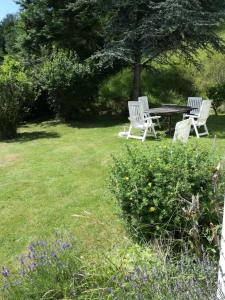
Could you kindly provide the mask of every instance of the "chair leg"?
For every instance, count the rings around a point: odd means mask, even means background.
[[[204,124],[205,131],[208,136],[209,134],[209,132],[206,124]]]
[[[157,120],[157,124],[160,129],[161,127],[160,122],[158,118]]]
[[[197,126],[195,125],[197,124],[192,125],[194,126],[194,128],[197,138],[200,138]]]
[[[150,127],[153,133],[155,138],[157,138],[157,134],[155,130],[154,125],[151,127]]]
[[[132,126],[133,125],[130,125],[127,137],[127,139],[129,139],[131,134]]]
[[[192,120],[192,125],[196,134],[197,138],[201,137],[199,135],[199,133],[197,127],[193,119]]]
[[[142,137],[142,142],[144,142],[146,138],[148,130],[148,128],[146,128],[144,132],[143,139]]]

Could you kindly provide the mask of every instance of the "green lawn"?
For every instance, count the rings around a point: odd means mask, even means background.
[[[52,121],[35,124],[29,124],[19,129],[19,137],[12,142],[0,142],[0,259],[1,265],[12,263],[17,255],[21,253],[31,241],[38,238],[51,236],[56,229],[69,231],[76,236],[81,245],[91,252],[98,251],[100,247],[113,247],[114,243],[124,242],[125,234],[117,214],[116,205],[107,189],[107,171],[112,155],[122,151],[125,144],[133,143],[117,137],[117,133],[123,129],[124,124],[104,123],[106,122],[81,123],[70,126]],[[201,138],[200,143],[207,143],[210,148],[213,144],[213,137],[216,133],[217,138],[216,145],[222,156],[225,152],[225,116],[212,116],[209,121],[210,138]],[[157,146],[161,142],[150,139],[146,143]],[[164,140],[171,142],[170,138]]]

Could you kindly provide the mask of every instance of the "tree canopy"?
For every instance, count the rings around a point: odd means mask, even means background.
[[[224,22],[225,8],[225,3],[221,0],[211,1],[213,0],[129,0],[112,0],[107,2],[106,7],[109,12],[105,49],[99,56],[106,62],[116,59],[124,60],[133,67],[134,71],[133,98],[138,98],[140,87],[140,74],[142,69],[151,61],[163,55],[168,55],[176,53],[183,55],[193,62],[194,56],[199,49],[209,49],[210,46],[219,51],[224,51],[224,43],[217,34],[216,29]]]

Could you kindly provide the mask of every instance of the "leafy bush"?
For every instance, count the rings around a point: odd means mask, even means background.
[[[225,65],[224,54],[218,53],[219,52],[214,52],[209,56],[204,52],[200,51],[199,54],[198,61],[199,59],[199,64],[198,68],[192,66],[192,67],[186,65],[186,71],[190,73],[195,83],[196,87],[198,87],[199,92],[202,96],[206,96],[209,87],[219,85],[224,83],[225,69]],[[185,65],[184,68],[185,70]]]
[[[116,114],[126,112],[127,114],[127,102],[130,98],[131,94],[132,78],[130,70],[126,69],[123,69],[125,70],[119,72],[115,75],[104,81],[99,90],[99,102],[101,105],[101,109],[103,106],[105,111],[109,111]]]
[[[184,103],[186,104],[188,96],[192,95],[196,95],[198,93],[196,88],[194,85],[194,81],[190,74],[186,71],[186,67],[182,66],[182,61],[179,62],[179,67],[172,59],[170,65],[162,64],[156,64],[149,70],[145,70],[142,75],[141,91],[143,95],[149,95],[150,103],[175,103],[179,104]]]
[[[18,125],[23,107],[28,100],[31,101],[33,93],[32,92],[31,83],[27,76],[21,63],[15,59],[8,56],[4,58],[4,63],[0,67],[0,138],[11,138],[15,137]]]
[[[81,64],[77,56],[74,52],[60,49],[54,49],[50,57],[47,55],[44,62],[41,66],[38,73],[38,79],[43,90],[47,91],[50,103],[56,113],[62,118],[68,121],[76,119],[82,114],[86,114],[93,104],[96,95],[98,90],[98,81],[96,78],[94,73],[92,73],[90,65],[86,62]]]
[[[213,109],[216,115],[218,115],[218,109],[224,102],[225,104],[225,83],[221,84],[218,84],[207,89],[207,94],[210,99],[213,99],[212,106]]]
[[[110,187],[116,198],[121,209],[121,214],[127,225],[128,230],[138,239],[150,239],[159,237],[175,239],[181,245],[187,240],[200,256],[202,249],[202,245],[211,250],[216,251],[218,244],[216,243],[221,221],[220,218],[220,206],[222,183],[221,174],[218,182],[213,187],[212,180],[213,172],[216,163],[214,154],[208,149],[191,144],[187,145],[181,145],[176,143],[170,146],[166,145],[154,147],[139,148],[135,147],[128,148],[124,155],[118,158],[114,158],[114,162],[112,167],[110,181]],[[217,188],[217,197],[215,200],[214,189]]]

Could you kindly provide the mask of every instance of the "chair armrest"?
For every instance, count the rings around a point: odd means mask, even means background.
[[[153,119],[158,119],[162,117],[160,116],[156,116],[149,113],[149,111],[144,111],[144,115],[151,117]]]
[[[152,124],[154,124],[152,120],[153,120],[152,117],[146,117],[148,118],[144,118],[144,120],[145,122],[150,123],[150,120]]]
[[[160,119],[162,117],[160,116],[152,116],[150,117],[154,120],[155,119]]]
[[[188,115],[186,114],[183,116],[195,119],[196,119],[200,117],[197,115]]]

